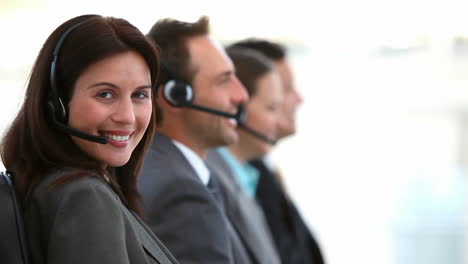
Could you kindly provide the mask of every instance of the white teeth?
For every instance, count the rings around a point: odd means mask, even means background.
[[[127,141],[130,137],[130,135],[126,136],[122,136],[110,134],[105,134],[105,137],[112,140],[117,141]]]

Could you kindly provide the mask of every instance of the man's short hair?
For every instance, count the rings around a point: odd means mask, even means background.
[[[253,49],[261,53],[265,56],[274,61],[284,60],[286,56],[286,47],[279,43],[263,39],[251,38],[246,39],[231,44],[227,48],[240,47]]]

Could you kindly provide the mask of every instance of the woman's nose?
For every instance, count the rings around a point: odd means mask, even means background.
[[[114,110],[113,116],[113,120],[116,122],[123,123],[128,123],[130,124],[135,122],[135,116],[133,104],[133,103],[130,97],[129,99],[122,100],[119,104],[117,104]]]

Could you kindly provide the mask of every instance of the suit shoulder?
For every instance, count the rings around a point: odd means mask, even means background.
[[[107,197],[118,196],[112,193],[106,185],[103,180],[99,179],[97,176],[90,173],[70,182],[55,185],[54,182],[67,175],[73,171],[60,171],[48,175],[34,190],[31,198],[32,202],[37,203],[42,206],[53,207],[57,208],[63,206],[63,203],[66,203],[71,200],[80,199],[86,197],[90,198],[98,196],[102,197],[109,196]]]
[[[169,154],[162,152],[151,151],[146,154],[142,169],[140,173],[140,187],[143,188],[151,186],[151,189],[158,189],[165,188],[165,186],[170,185],[177,184],[182,186],[187,184],[189,185],[196,184],[194,185],[202,184],[195,171],[181,153],[171,151]]]

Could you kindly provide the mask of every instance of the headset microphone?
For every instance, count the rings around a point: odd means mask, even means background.
[[[193,89],[189,83],[177,77],[175,73],[164,60],[161,60],[162,68],[166,70],[171,79],[164,84],[162,93],[165,100],[174,107],[186,107],[209,113],[227,118],[232,118],[236,120],[239,128],[244,129],[248,133],[265,142],[272,145],[276,144],[276,140],[269,138],[261,133],[244,125],[247,118],[247,114],[242,105],[239,105],[236,114],[229,113],[199,105],[193,104],[194,96]]]
[[[276,144],[276,140],[272,139],[261,133],[247,126],[246,126],[245,122],[247,119],[247,113],[242,105],[240,105],[237,112],[238,118],[237,117],[238,123],[238,127],[253,136],[271,145],[275,145]]]
[[[240,123],[239,128],[243,129],[244,131],[257,138],[271,145],[275,145],[277,141],[268,137],[261,133],[253,129],[248,127],[244,124]]]
[[[93,135],[85,133],[70,127],[60,122],[54,117],[52,117],[52,120],[55,125],[60,129],[66,133],[68,133],[68,134],[79,138],[97,143],[103,144],[107,144],[108,143],[108,139],[103,137]]]
[[[163,96],[166,101],[170,104],[176,107],[183,107],[190,108],[201,111],[224,117],[229,118],[235,119],[238,124],[244,122],[246,118],[246,114],[243,110],[242,106],[239,105],[237,113],[233,114],[226,112],[198,105],[193,103],[194,96],[193,89],[189,84],[183,81],[179,80],[170,80],[164,85],[163,90]]]
[[[54,125],[66,133],[79,138],[97,143],[104,144],[108,144],[108,139],[90,134],[85,133],[72,128],[66,125],[67,119],[67,109],[59,95],[57,81],[56,70],[56,66],[58,62],[58,55],[61,47],[64,41],[71,31],[86,21],[83,21],[72,26],[65,31],[60,37],[54,49],[53,54],[53,58],[51,63],[50,76],[50,91],[49,98],[47,102],[48,110]]]
[[[202,111],[210,113],[216,115],[228,118],[236,119],[237,122],[238,115],[236,114],[232,114],[225,112],[213,109],[198,105],[192,104],[187,104],[186,107]]]

